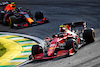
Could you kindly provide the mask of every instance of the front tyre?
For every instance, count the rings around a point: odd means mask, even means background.
[[[14,24],[18,23],[17,22],[17,20],[16,16],[13,16],[9,17],[10,24],[10,28],[14,28]]]
[[[32,48],[32,50],[31,51],[33,56],[40,53],[43,53],[43,50],[41,46],[37,45],[33,45]]]
[[[69,39],[68,41],[67,39],[66,45],[66,49],[69,50],[70,50],[72,47],[75,53],[78,51],[78,45],[77,41],[76,41],[73,39]]]

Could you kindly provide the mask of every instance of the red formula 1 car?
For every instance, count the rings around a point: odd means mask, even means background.
[[[95,41],[95,36],[94,29],[92,28],[87,29],[86,22],[75,22],[73,23],[69,23],[61,25],[59,29],[60,29],[60,33],[58,33],[52,36],[52,38],[47,37],[45,40],[46,43],[44,49],[42,46],[38,45],[33,45],[32,49],[32,53],[29,57],[30,60],[34,60],[47,59],[55,58],[56,57],[68,55],[68,56],[73,55],[78,51],[78,47],[79,48],[86,43],[90,43]]]
[[[43,13],[40,11],[35,12],[35,19],[29,10],[27,9],[24,11],[22,11],[20,7],[18,8],[15,6],[15,4],[12,4],[8,2],[3,2],[1,3],[0,4],[1,7],[2,5],[3,9],[4,10],[0,11],[0,19],[1,23],[3,23],[7,25],[10,25],[11,28],[18,27],[25,27],[37,25],[45,23],[48,23],[49,22],[47,18],[44,18]],[[16,7],[15,9],[11,10],[11,7],[9,7],[9,5],[12,6],[12,7]]]

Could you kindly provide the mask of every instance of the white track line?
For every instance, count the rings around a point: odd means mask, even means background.
[[[9,35],[0,35],[0,37],[5,36],[11,36]]]
[[[19,44],[24,44],[33,43],[37,43],[34,41],[26,41],[24,42],[19,42]]]
[[[16,60],[12,60],[8,62],[22,62],[28,60],[26,59],[18,59]]]
[[[31,46],[27,47],[23,47],[23,49],[31,49],[33,47]]]
[[[34,60],[28,60],[23,63],[15,67],[20,67]]]
[[[22,53],[19,55],[31,55],[31,52],[24,52],[26,53]]]
[[[22,39],[26,39],[22,37],[17,37],[15,38],[9,38],[9,39],[13,40]]]

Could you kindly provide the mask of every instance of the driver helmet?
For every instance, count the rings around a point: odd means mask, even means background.
[[[58,35],[56,34],[51,37],[53,38],[58,38]]]
[[[60,27],[59,30],[61,32],[66,32],[66,28],[64,27]]]
[[[14,9],[15,9],[16,5],[15,6],[15,2],[11,2],[11,8]]]
[[[69,31],[69,25],[66,25],[66,27]]]
[[[15,4],[11,4],[11,7],[14,8],[16,7]]]

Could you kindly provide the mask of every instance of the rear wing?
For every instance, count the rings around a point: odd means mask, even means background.
[[[86,26],[86,22],[74,22],[72,23],[68,23],[60,25],[60,27],[66,27],[64,26],[69,25],[69,27],[73,27],[71,28],[75,27],[79,27],[83,26],[84,28],[88,27]]]
[[[4,6],[10,3],[6,1],[7,2],[2,2],[1,1],[0,6]]]
[[[10,3],[11,2],[5,1],[7,2],[1,2],[0,5],[1,9],[2,7],[2,11],[3,11],[6,5]]]

